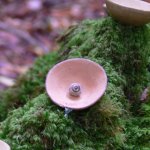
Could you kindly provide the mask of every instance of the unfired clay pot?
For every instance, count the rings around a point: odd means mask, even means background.
[[[46,89],[48,94],[51,98],[53,102],[60,106],[65,108],[78,109],[83,109],[88,107],[94,104],[104,93],[106,89],[107,85],[107,77],[105,72],[103,68],[98,64],[94,62],[87,59],[77,58],[73,59],[70,59],[62,62],[54,66],[48,73],[46,80]]]
[[[141,0],[106,0],[106,4],[109,14],[115,19],[124,24],[132,25],[137,26],[143,25],[150,22],[150,4]]]
[[[0,150],[10,150],[10,148],[8,144],[1,140],[0,141]]]

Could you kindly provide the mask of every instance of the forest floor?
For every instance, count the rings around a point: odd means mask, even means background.
[[[17,0],[1,0],[0,3],[0,64],[0,91],[8,87],[13,85],[15,83],[15,79],[20,75],[26,72],[31,66],[35,58],[58,48],[56,41],[57,37],[66,29],[70,26],[78,23],[84,19],[94,19],[102,17],[106,15],[104,10],[102,6],[103,4],[103,0],[54,0],[21,0],[23,1]]]

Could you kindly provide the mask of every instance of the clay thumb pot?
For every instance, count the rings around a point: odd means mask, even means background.
[[[10,150],[10,146],[6,143],[4,141],[0,140],[0,150]]]

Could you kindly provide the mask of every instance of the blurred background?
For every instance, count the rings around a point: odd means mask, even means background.
[[[56,50],[58,47],[56,40],[59,35],[70,26],[78,23],[85,19],[98,19],[105,16],[106,14],[103,7],[104,0],[0,0],[0,91],[14,84],[16,78],[20,75],[26,72],[33,62],[36,57],[41,56],[53,50]]]

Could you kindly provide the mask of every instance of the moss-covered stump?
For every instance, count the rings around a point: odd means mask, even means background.
[[[144,89],[150,85],[150,72],[147,70],[150,62],[150,44],[149,40],[150,36],[150,29],[148,25],[140,27],[123,26],[109,18],[97,20],[88,20],[81,23],[80,25],[69,28],[59,39],[60,47],[59,51],[42,57],[37,60],[34,66],[30,69],[28,73],[19,78],[15,86],[5,91],[0,93],[0,118],[1,122],[0,127],[0,138],[9,143],[13,150],[30,150],[34,149],[39,150],[67,150],[65,149],[83,150],[132,149],[148,150],[150,146],[150,91],[145,102],[140,102],[140,97]],[[49,69],[55,64],[65,59],[72,58],[75,57],[87,58],[96,62],[103,66],[109,78],[107,90],[101,100],[91,107],[85,110],[79,111],[73,111],[68,118],[64,118],[64,110],[51,102],[50,99],[45,92],[45,77]]]

